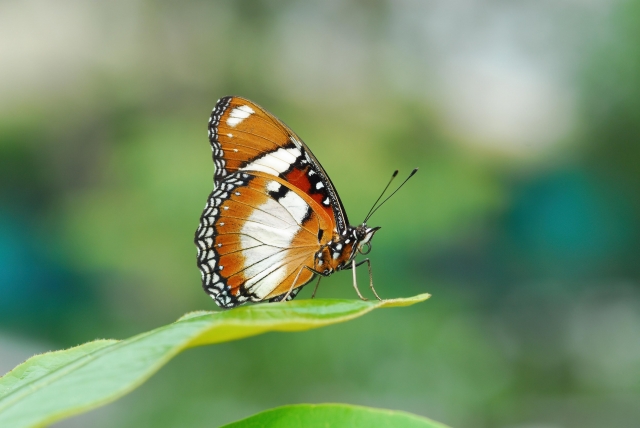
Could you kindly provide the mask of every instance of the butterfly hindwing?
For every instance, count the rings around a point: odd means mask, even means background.
[[[247,301],[258,301],[284,297],[294,282],[297,289],[311,280],[314,273],[302,266],[314,267],[314,253],[329,239],[332,224],[331,219],[320,205],[311,197],[281,178],[263,172],[235,171],[217,183],[217,187],[210,196],[200,221],[195,240],[198,248],[198,262],[202,275],[204,289],[223,307],[232,307]]]

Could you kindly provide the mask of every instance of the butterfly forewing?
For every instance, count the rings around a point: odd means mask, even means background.
[[[300,154],[299,149],[296,155],[289,154],[289,150],[296,147],[290,143],[288,134],[281,124],[258,106],[248,100],[236,97],[225,97],[220,100],[214,109],[210,122],[210,137],[213,144],[218,146],[219,152],[214,152],[216,167],[216,179],[224,177],[226,173],[232,173],[269,153],[282,157],[282,164],[275,163],[271,166],[264,166],[265,172],[277,175],[287,170]]]
[[[239,97],[224,97],[216,104],[209,123],[209,136],[212,147],[214,161],[216,168],[214,180],[217,184],[236,171],[257,171],[280,177],[313,199],[332,219],[334,229],[341,234],[347,229],[348,221],[342,203],[331,181],[317,160],[299,137],[282,122],[253,102]]]

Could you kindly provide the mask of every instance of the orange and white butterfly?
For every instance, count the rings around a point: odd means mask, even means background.
[[[220,307],[231,308],[246,302],[291,300],[316,274],[319,279],[341,269],[353,269],[354,286],[358,295],[364,299],[358,289],[355,276],[355,266],[368,262],[371,288],[378,299],[371,278],[371,265],[368,258],[356,264],[355,257],[358,253],[367,254],[370,250],[370,241],[379,227],[369,228],[365,222],[355,227],[350,225],[342,203],[330,179],[318,161],[301,139],[281,121],[253,102],[239,97],[230,96],[219,99],[213,111],[209,123],[209,135],[215,167],[214,181],[215,189],[210,195],[196,231],[197,263],[201,272],[204,289]]]

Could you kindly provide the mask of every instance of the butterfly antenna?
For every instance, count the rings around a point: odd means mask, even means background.
[[[398,187],[394,192],[385,199],[374,209],[372,209],[365,219],[365,224],[371,216],[387,201],[399,190],[400,190],[409,179],[415,175],[419,168],[415,168],[409,175]],[[392,178],[395,177],[396,172]]]
[[[367,220],[374,209],[379,200],[380,200],[387,190],[391,183],[397,175],[399,171],[395,170],[392,175],[388,183],[380,195],[374,203],[367,215],[364,222]]]

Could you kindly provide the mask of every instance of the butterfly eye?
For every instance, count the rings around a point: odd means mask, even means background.
[[[371,250],[371,244],[370,242],[366,242],[358,248],[358,251],[363,255],[368,255]]]

